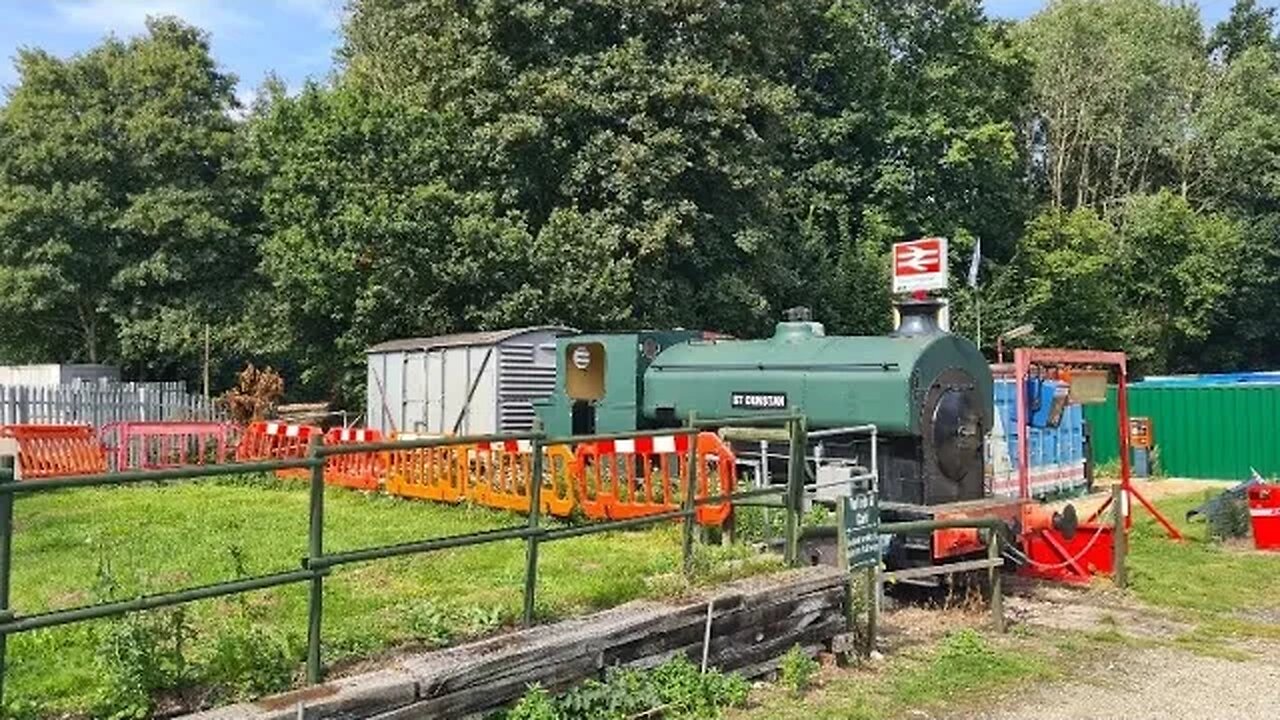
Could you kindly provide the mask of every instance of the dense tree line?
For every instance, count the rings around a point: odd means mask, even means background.
[[[153,19],[141,38],[113,39],[68,60],[25,49],[0,117],[0,361],[110,360],[140,375],[194,376],[208,327],[217,371],[225,380],[246,359],[275,362],[303,396],[359,396],[364,348],[390,337],[545,322],[604,329],[676,325],[759,335],[790,305],[809,304],[835,333],[879,333],[889,325],[888,245],[929,233],[952,239],[954,327],[973,336],[981,306],[988,350],[996,331],[1034,322],[1038,343],[1125,348],[1148,373],[1275,366],[1280,319],[1264,309],[1280,287],[1280,55],[1272,10],[1239,0],[1226,21],[1206,29],[1194,7],[1151,0],[1059,0],[1023,23],[985,18],[978,0],[523,0],[351,0],[335,76],[291,92],[269,79],[250,108],[237,108],[233,78],[218,68],[203,32],[172,19]],[[963,282],[977,242],[984,253],[977,292]]]

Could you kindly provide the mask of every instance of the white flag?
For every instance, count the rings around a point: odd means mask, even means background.
[[[970,287],[976,288],[978,283],[979,266],[981,255],[981,241],[979,237],[975,241],[975,245],[968,273],[967,281]]]

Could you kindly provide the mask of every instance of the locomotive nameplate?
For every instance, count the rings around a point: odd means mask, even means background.
[[[787,405],[787,397],[785,393],[767,393],[733,392],[731,396],[731,407],[735,409],[774,410],[785,409]]]

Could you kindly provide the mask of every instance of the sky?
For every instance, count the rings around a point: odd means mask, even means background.
[[[224,69],[237,74],[241,99],[249,98],[268,72],[274,70],[294,90],[307,78],[324,79],[332,67],[334,51],[338,43],[344,0],[0,0],[0,87],[10,87],[17,79],[12,59],[19,47],[39,47],[62,57],[90,48],[109,32],[124,37],[141,32],[147,15],[173,14],[210,32],[214,56]],[[1042,8],[1046,0],[983,0],[989,15],[1010,18],[1023,18]],[[1211,25],[1227,15],[1233,0],[1201,0],[1200,5],[1205,22]],[[1276,6],[1280,0],[1264,0],[1262,4]]]

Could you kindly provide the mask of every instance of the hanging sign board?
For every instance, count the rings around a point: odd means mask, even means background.
[[[893,293],[899,293],[943,289],[948,285],[947,239],[934,237],[894,244],[892,257],[893,283]]]

